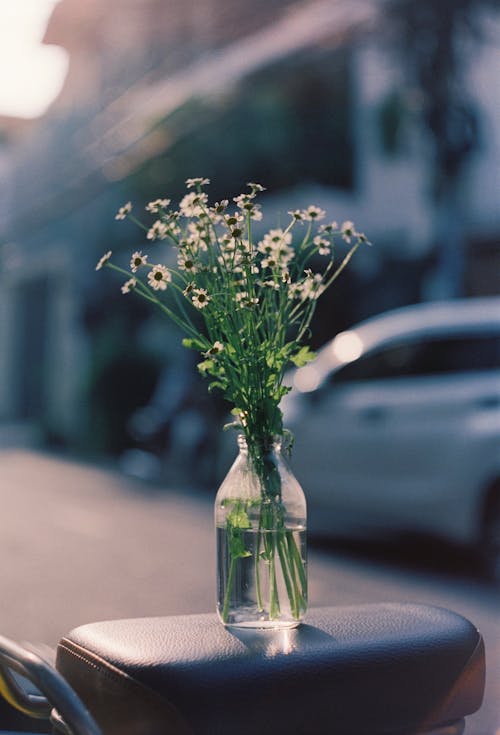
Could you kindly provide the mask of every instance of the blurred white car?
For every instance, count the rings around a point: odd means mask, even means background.
[[[491,570],[500,576],[500,297],[427,303],[403,308],[374,317],[341,334],[321,349],[315,361],[287,376],[294,388],[284,401],[285,424],[296,435],[291,464],[308,497],[311,532],[325,534],[350,533],[375,529],[429,532],[480,547]]]

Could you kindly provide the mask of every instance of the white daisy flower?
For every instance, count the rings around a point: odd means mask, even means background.
[[[344,221],[341,226],[341,235],[345,242],[349,244],[351,243],[351,239],[354,237],[363,242],[370,244],[366,237],[363,233],[356,231],[353,221]]]
[[[300,285],[300,295],[302,299],[317,299],[324,292],[323,278],[320,273],[313,274],[309,269],[306,272],[306,277]]]
[[[331,233],[338,230],[339,228],[338,223],[335,221],[332,222],[327,224],[320,225],[318,229],[319,234],[320,233]]]
[[[252,200],[255,194],[241,194],[241,195],[234,197],[234,201],[241,210],[249,215],[253,220],[258,221],[262,220],[262,214],[260,205],[254,203]]]
[[[237,247],[239,252],[244,256],[247,261],[253,257],[254,253],[253,247],[248,239],[239,239],[237,243]]]
[[[261,286],[266,288],[270,288],[274,290],[279,290],[280,288],[279,283],[275,281],[271,280],[267,280],[262,282],[261,281]]]
[[[167,238],[168,234],[168,229],[167,225],[160,220],[156,220],[153,224],[147,233],[147,239],[152,240],[158,239],[163,240]]]
[[[275,248],[274,244],[270,241],[266,239],[264,239],[258,243],[257,248],[258,252],[259,252],[267,256],[271,254]]]
[[[189,235],[187,239],[187,244],[195,251],[199,249],[206,251],[207,249],[207,241],[209,238],[209,234],[202,224],[199,223],[189,222],[187,228]]]
[[[207,242],[203,239],[195,238],[188,238],[185,242],[185,246],[194,253],[198,253],[198,251],[202,251],[206,252],[208,250],[208,246]]]
[[[266,233],[262,241],[258,244],[257,249],[264,254],[268,254],[280,248],[280,247],[289,245],[292,241],[292,236],[290,232],[285,232],[279,228],[277,229],[273,229]]]
[[[301,223],[304,219],[304,215],[303,210],[302,210],[297,209],[292,211],[288,211],[288,214],[296,221],[300,221]]]
[[[278,267],[279,263],[279,261],[272,253],[261,261],[262,268],[274,268]]]
[[[313,238],[313,243],[317,248],[319,255],[330,255],[331,250],[330,247],[330,242],[319,235]]]
[[[224,349],[224,344],[219,341],[215,341],[211,348],[204,353],[202,354],[206,357],[213,357],[219,355]]]
[[[207,232],[205,224],[198,221],[196,222],[189,222],[187,225],[187,229],[191,234],[192,236],[199,237],[207,237]]]
[[[204,209],[207,203],[208,199],[207,195],[205,193],[191,192],[184,196],[179,205],[180,210],[182,215],[186,217],[196,217],[201,215],[204,213]]]
[[[208,304],[211,299],[206,290],[202,288],[193,288],[191,298],[192,302],[196,308],[201,309],[205,308]]]
[[[256,297],[253,298],[249,298],[242,302],[241,301],[241,306],[247,308],[251,308],[259,304],[259,299]]]
[[[183,295],[187,297],[192,295],[193,292],[195,288],[195,284],[194,282],[190,282],[185,288],[183,291]]]
[[[99,270],[108,262],[112,255],[112,252],[113,251],[109,250],[101,257],[96,266],[95,270],[97,271]]]
[[[137,279],[133,277],[128,280],[122,285],[121,290],[122,294],[126,294],[130,292],[130,291],[134,289],[137,283]]]
[[[242,291],[236,294],[235,299],[240,308],[250,308],[259,303],[258,298],[254,297],[250,298],[248,292]]]
[[[221,251],[225,254],[230,254],[234,253],[237,249],[237,243],[235,239],[229,236],[221,238],[220,243]]]
[[[130,262],[130,268],[133,273],[136,273],[139,268],[147,263],[147,255],[143,255],[141,251],[137,251],[132,254]]]
[[[148,203],[145,208],[147,212],[154,213],[158,213],[161,209],[165,209],[172,201],[169,199],[157,199]]]
[[[326,214],[326,212],[320,208],[314,205],[310,205],[307,209],[303,211],[303,216],[305,220],[312,221],[317,221],[324,218]]]
[[[289,244],[291,241],[291,233],[286,233],[279,229],[275,230],[271,230],[257,246],[257,250],[266,256],[262,261],[263,267],[286,267],[289,262],[294,256],[294,250]]]
[[[354,223],[348,220],[343,222],[340,229],[342,237],[347,243],[351,243],[351,238],[356,235],[354,228]]]
[[[210,184],[210,179],[206,178],[198,177],[194,178],[190,178],[186,179],[185,183],[187,187],[188,188],[192,188],[198,186],[202,186]]]
[[[294,258],[295,253],[293,249],[287,246],[283,246],[278,249],[276,253],[279,257],[281,267],[287,266],[290,261]]]
[[[132,204],[130,201],[121,207],[120,207],[115,217],[116,220],[124,220],[131,211],[132,209]]]
[[[250,218],[254,221],[261,221],[263,217],[263,213],[262,213],[260,205],[255,205],[249,210]]]
[[[215,207],[213,207],[207,210],[207,215],[209,220],[215,225],[220,224],[223,218],[223,214],[224,210],[222,203],[216,203]]]
[[[149,285],[155,290],[165,290],[167,287],[167,285],[172,279],[171,273],[169,271],[166,267],[160,264],[157,264],[152,266],[150,271],[147,276]]]
[[[236,212],[229,214],[224,215],[224,221],[228,227],[232,228],[243,222],[244,222],[244,217],[241,212],[236,211]]]
[[[248,182],[247,187],[248,185],[251,189],[253,194],[262,192],[266,190],[265,187],[258,183],[252,182]]]
[[[229,205],[229,200],[225,199],[215,203],[212,209],[214,213],[219,215],[223,213]]]
[[[247,194],[241,194],[233,198],[233,200],[237,205],[239,208],[244,209],[246,205],[252,206],[251,197]]]
[[[190,255],[182,253],[178,254],[177,262],[180,269],[193,274],[198,272],[198,269],[194,260]]]

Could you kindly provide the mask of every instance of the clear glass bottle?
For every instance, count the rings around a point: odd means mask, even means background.
[[[248,448],[244,436],[238,436],[239,454],[219,489],[215,501],[215,521],[217,540],[217,612],[224,625],[252,628],[288,628],[297,626],[303,618],[307,607],[306,520],[306,501],[302,488],[291,471],[284,456],[282,438],[275,437],[265,445]]]

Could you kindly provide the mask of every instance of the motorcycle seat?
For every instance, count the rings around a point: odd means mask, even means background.
[[[465,717],[480,708],[484,690],[485,668],[484,647],[480,633],[468,620],[449,610],[420,604],[390,603],[311,609],[306,622],[297,628],[278,631],[224,628],[213,614],[119,620],[87,624],[73,630],[59,642],[56,667],[90,710],[105,735],[265,735],[414,735],[418,733],[458,734],[463,731]]]

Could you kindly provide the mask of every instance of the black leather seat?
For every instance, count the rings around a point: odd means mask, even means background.
[[[57,668],[85,702],[106,735],[185,735],[189,734],[246,735],[369,735],[431,732],[460,733],[464,717],[481,707],[485,674],[484,647],[479,632],[469,621],[450,611],[425,605],[392,603],[351,607],[321,608],[310,611],[306,624],[292,630],[275,632],[225,629],[212,614],[102,622],[81,626],[60,641],[57,656]]]

